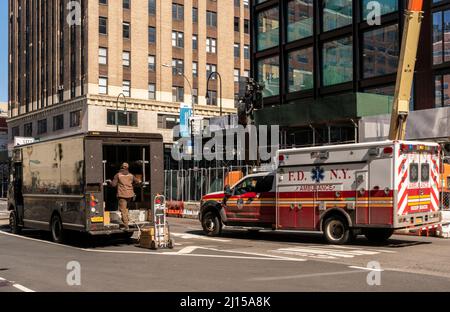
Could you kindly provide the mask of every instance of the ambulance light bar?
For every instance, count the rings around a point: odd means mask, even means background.
[[[429,146],[421,144],[415,144],[417,145],[411,144],[402,144],[401,147],[401,151],[405,153],[410,152],[414,152],[421,151],[419,152],[437,153],[439,149],[438,147]]]

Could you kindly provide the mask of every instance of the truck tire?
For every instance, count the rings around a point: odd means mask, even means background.
[[[19,226],[18,221],[17,215],[15,211],[11,211],[9,217],[9,223],[10,229],[12,234],[20,234],[22,229],[23,228]]]
[[[339,216],[331,216],[325,220],[324,227],[323,226],[324,237],[329,244],[340,245],[347,244],[351,239],[351,231],[345,219]]]
[[[51,220],[51,225],[50,230],[51,228],[51,233],[52,241],[56,243],[63,243],[64,239],[64,231],[61,219],[58,215],[54,215]]]
[[[222,224],[220,218],[216,212],[212,211],[208,211],[203,215],[202,220],[202,224],[203,230],[207,236],[218,236],[221,234],[222,230]]]
[[[383,243],[387,241],[393,234],[394,230],[392,229],[369,229],[364,232],[366,237],[370,242],[377,243]]]

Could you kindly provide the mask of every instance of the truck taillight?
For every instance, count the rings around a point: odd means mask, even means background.
[[[95,207],[97,206],[98,202],[98,201],[94,195],[92,194],[91,193],[90,200],[90,207],[96,208]]]
[[[385,147],[383,150],[383,154],[388,155],[392,155],[393,153],[393,148],[391,147]]]

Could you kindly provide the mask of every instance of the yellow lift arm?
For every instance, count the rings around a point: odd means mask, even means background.
[[[389,139],[392,140],[405,140],[406,124],[409,113],[409,107],[413,82],[415,68],[421,28],[423,16],[423,0],[409,0],[408,9],[406,12],[405,25],[403,36],[396,82],[394,102],[393,103]]]

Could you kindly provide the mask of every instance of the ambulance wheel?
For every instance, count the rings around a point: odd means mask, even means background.
[[[394,230],[392,229],[369,229],[365,231],[365,235],[367,239],[371,242],[376,243],[383,243],[387,241],[393,234]]]
[[[218,236],[221,234],[222,228],[222,224],[220,218],[216,212],[212,211],[207,211],[203,216],[202,221],[202,225],[204,232],[207,236]]]
[[[350,241],[351,237],[351,231],[348,226],[346,220],[341,217],[337,216],[332,216],[325,220],[323,230],[324,228],[324,236],[327,242],[331,244],[340,245],[346,244]]]
[[[18,222],[17,215],[15,211],[11,211],[10,214],[9,219],[9,223],[10,229],[12,234],[20,234],[22,229],[18,224]]]

